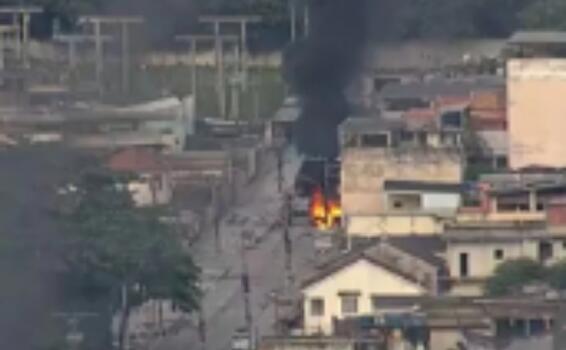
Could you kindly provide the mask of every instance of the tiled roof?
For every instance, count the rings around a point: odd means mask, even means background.
[[[445,250],[445,246],[441,239],[437,236],[432,237],[422,236],[409,236],[405,237],[389,237],[385,240],[367,239],[360,239],[360,245],[354,244],[352,250],[336,257],[324,265],[317,274],[303,282],[303,288],[307,287],[324,279],[329,276],[354,263],[361,260],[365,260],[407,280],[420,285],[418,274],[423,272],[422,270],[418,271],[408,271],[402,268],[397,264],[395,259],[391,259],[384,255],[384,250],[380,248],[384,243],[418,259],[430,268],[442,269],[445,265],[443,260],[435,255]]]
[[[164,163],[157,152],[150,149],[142,148],[127,148],[116,153],[111,156],[107,163],[108,166],[111,170],[121,172],[157,172],[164,169]]]

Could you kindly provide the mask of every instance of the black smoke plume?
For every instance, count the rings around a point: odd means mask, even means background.
[[[310,36],[293,45],[286,53],[285,62],[285,76],[295,92],[301,97],[303,108],[300,119],[295,126],[295,131],[297,146],[302,153],[312,157],[337,158],[338,152],[337,126],[348,116],[351,108],[345,94],[345,90],[355,77],[359,69],[367,39],[367,13],[369,0],[311,0],[311,27]]]

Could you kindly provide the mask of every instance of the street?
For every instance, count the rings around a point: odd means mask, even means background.
[[[277,168],[271,167],[263,176],[241,192],[239,204],[221,221],[219,245],[212,232],[202,237],[193,247],[192,251],[195,261],[203,269],[203,288],[205,292],[203,303],[203,310],[206,327],[206,342],[202,345],[197,327],[186,327],[177,334],[159,339],[150,349],[157,350],[180,350],[192,349],[223,350],[229,349],[231,337],[235,330],[246,326],[244,300],[241,280],[242,270],[242,245],[240,237],[243,231],[255,231],[258,237],[258,242],[253,248],[244,250],[250,277],[250,306],[254,328],[258,337],[270,334],[273,330],[275,315],[272,298],[273,293],[284,291],[286,278],[284,245],[282,229],[273,225],[281,216],[282,195],[277,192]],[[314,254],[314,244],[304,228],[291,229],[292,251],[292,263],[295,281],[299,280],[298,271],[302,274],[311,270]],[[285,155],[284,164],[285,189],[290,187],[302,160],[290,149]]]

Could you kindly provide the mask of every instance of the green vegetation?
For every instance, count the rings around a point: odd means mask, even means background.
[[[522,287],[535,283],[543,283],[557,290],[562,291],[566,290],[566,260],[560,261],[548,267],[541,264],[533,260],[525,258],[504,261],[496,269],[492,277],[488,279],[485,285],[485,293],[491,296],[503,296],[515,293],[520,292]]]
[[[443,37],[505,37],[518,28],[566,29],[566,3],[562,0],[410,0],[406,1],[392,0],[371,0],[368,13],[376,12],[371,25],[376,27],[379,36],[383,35],[396,39]],[[169,35],[175,28],[192,26],[196,24],[195,18],[200,13],[244,14],[255,13],[264,16],[265,22],[260,28],[263,34],[269,36],[277,32],[275,38],[289,29],[280,24],[288,22],[288,0],[159,0],[121,0],[29,0],[28,4],[42,5],[46,9],[40,29],[49,32],[51,19],[57,18],[67,27],[71,27],[79,14],[106,12],[131,12],[154,15],[151,21],[155,22],[158,36]],[[0,0],[1,5],[19,4],[20,0]]]
[[[67,268],[66,287],[71,293],[96,304],[101,300],[109,302],[113,310],[121,315],[119,339],[123,345],[131,308],[150,299],[163,299],[172,300],[182,311],[191,312],[199,307],[200,291],[198,287],[199,271],[186,251],[178,234],[160,220],[163,210],[154,208],[136,208],[125,185],[129,179],[100,171],[86,173],[82,176],[74,192],[68,195],[67,202],[70,208],[62,218],[64,236],[65,240],[64,259]]]

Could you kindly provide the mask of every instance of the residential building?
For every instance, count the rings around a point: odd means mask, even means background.
[[[348,234],[359,236],[375,236],[393,234],[441,234],[444,229],[444,223],[454,217],[461,204],[461,196],[462,188],[460,184],[412,181],[385,180],[383,188],[383,199],[385,206],[383,213],[379,214],[351,216],[345,223],[345,227]]]
[[[461,153],[461,130],[457,127],[436,125],[426,128],[411,128],[401,121],[386,121],[375,118],[350,118],[340,126],[340,136],[342,145],[341,158],[341,182],[340,187],[343,222],[348,233],[371,235],[380,233],[397,234],[420,233],[428,234],[441,232],[441,217],[454,214],[460,200],[457,190],[463,175],[463,165]]]
[[[516,170],[528,167],[546,167],[561,168],[566,167],[566,144],[563,137],[564,122],[563,113],[566,103],[563,97],[566,91],[566,59],[529,58],[531,59],[512,59],[507,62],[507,78],[510,167]]]
[[[545,223],[534,222],[516,223],[502,223],[498,224],[492,223],[474,223],[458,224],[447,228],[443,236],[447,243],[446,260],[449,268],[452,285],[452,293],[458,295],[482,295],[484,281],[492,275],[498,265],[505,260],[521,258],[529,258],[545,264],[550,264],[566,258],[566,234],[562,231],[554,231],[548,230]]]
[[[457,222],[467,222],[471,221],[488,222],[546,222],[551,203],[556,208],[557,203],[566,196],[566,175],[559,172],[540,172],[535,169],[531,172],[511,172],[482,175],[477,188],[478,206],[464,206],[458,211]]]
[[[506,50],[506,56],[511,57],[523,58],[528,57],[565,57],[566,49],[566,32],[556,31],[517,31],[508,39]]]
[[[112,155],[107,162],[108,168],[116,172],[127,173],[136,175],[136,177],[129,182],[128,187],[132,194],[133,199],[136,205],[141,207],[148,206],[168,204],[171,200],[172,196],[172,188],[171,175],[167,172],[165,163],[159,156],[159,155],[150,149],[134,148],[130,148],[118,152]]]
[[[436,77],[429,79],[420,80],[408,82],[395,82],[387,84],[374,96],[374,106],[380,113],[384,119],[400,119],[405,112],[415,108],[434,108],[438,98],[449,98],[469,101],[472,94],[485,91],[498,91],[504,89],[504,81],[501,77],[491,76],[478,76],[469,78],[457,78],[451,79]]]
[[[438,295],[440,288],[438,281],[444,270],[443,261],[435,254],[443,249],[443,244],[438,237],[414,237],[393,237],[387,240],[375,241],[371,244],[363,243],[361,247],[356,247],[347,253],[332,259],[326,264],[311,278],[304,282],[302,289],[304,301],[304,333],[309,334],[333,334],[336,320],[363,314],[385,311],[379,299],[394,296],[409,296]]]

